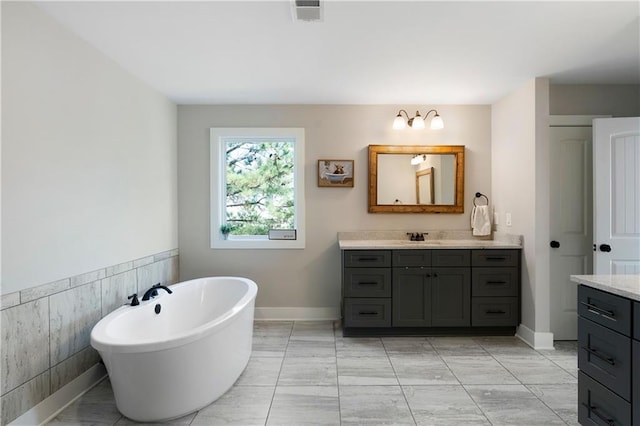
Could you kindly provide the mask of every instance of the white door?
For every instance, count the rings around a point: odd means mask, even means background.
[[[551,184],[550,195],[550,314],[550,327],[555,340],[575,340],[577,336],[577,285],[568,278],[573,274],[583,275],[592,273],[592,162],[591,158],[592,148],[592,130],[589,119],[586,126],[572,127],[550,127],[550,180]]]
[[[640,117],[621,118],[597,119],[593,121],[594,147],[594,187],[595,191],[594,204],[594,274],[640,274]]]

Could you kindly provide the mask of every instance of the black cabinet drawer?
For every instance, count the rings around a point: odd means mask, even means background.
[[[471,297],[471,326],[514,326],[518,325],[519,318],[518,311],[518,298],[514,297]]]
[[[578,285],[578,314],[583,317],[591,320],[606,327],[617,331],[627,336],[631,336],[631,325],[632,321],[631,314],[632,302],[631,300],[582,285]]]
[[[634,339],[639,340],[640,340],[640,303],[635,301],[633,310],[634,310],[633,330]]]
[[[343,250],[344,262],[344,267],[391,267],[391,250]]]
[[[598,381],[603,385],[616,393],[627,401],[631,401],[631,339],[579,316],[578,321],[578,365],[579,369]]]
[[[632,404],[635,424],[638,425],[640,424],[640,341],[633,341],[632,346],[632,367],[633,371],[632,384],[632,391],[633,399]]]
[[[470,260],[470,250],[447,249],[445,250],[431,250],[431,266],[438,267],[469,267],[471,263]]]
[[[344,297],[391,297],[391,268],[344,268]]]
[[[631,426],[631,407],[630,403],[626,401],[594,380],[580,370],[578,377],[578,420],[581,425],[608,425]]]
[[[392,263],[393,267],[414,267],[431,266],[431,254],[432,250],[413,250],[410,249],[406,250],[394,250],[392,253]]]
[[[518,271],[518,267],[507,267],[503,268],[497,267],[472,268],[472,296],[478,296],[487,297],[491,296],[508,297],[514,297],[518,296],[519,282]]]
[[[391,300],[388,298],[346,298],[344,302],[345,303],[344,316],[344,327],[387,327],[391,326]]]
[[[485,250],[471,250],[471,264],[473,267],[498,266],[511,266],[518,267],[520,255],[520,250],[483,249]]]

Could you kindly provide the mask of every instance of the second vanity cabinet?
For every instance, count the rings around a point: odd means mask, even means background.
[[[374,249],[370,250],[342,250],[342,303],[343,331],[344,335],[404,334],[427,333],[449,334],[462,333],[483,333],[512,334],[519,322],[520,290],[520,249]]]

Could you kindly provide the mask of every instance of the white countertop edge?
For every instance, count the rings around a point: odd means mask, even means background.
[[[604,291],[640,302],[640,277],[639,273],[634,275],[571,275],[570,277],[571,281]]]
[[[344,250],[389,249],[480,249],[522,249],[522,245],[503,241],[487,240],[458,240],[410,241],[388,240],[340,240],[339,245],[340,249]]]

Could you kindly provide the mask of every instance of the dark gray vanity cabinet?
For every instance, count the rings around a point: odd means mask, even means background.
[[[520,279],[520,250],[452,249],[399,249],[395,250],[343,250],[342,297],[343,335],[445,334],[512,334],[519,321]]]
[[[342,252],[343,257],[342,292],[343,304],[342,309],[344,327],[391,327],[391,250],[351,250]]]
[[[392,288],[392,327],[466,327],[470,326],[470,250],[393,250],[392,255]]]
[[[578,365],[579,369],[578,384],[578,421],[584,425],[640,425],[640,415],[637,411],[638,401],[638,377],[640,373],[640,355],[638,351],[638,342],[633,340],[636,336],[632,330],[638,330],[637,315],[634,322],[634,310],[638,309],[638,304],[629,299],[580,284],[578,288]]]
[[[516,250],[472,250],[471,264],[472,268],[472,292],[471,307],[472,315],[471,326],[517,326],[519,321],[519,273],[520,252]]]

